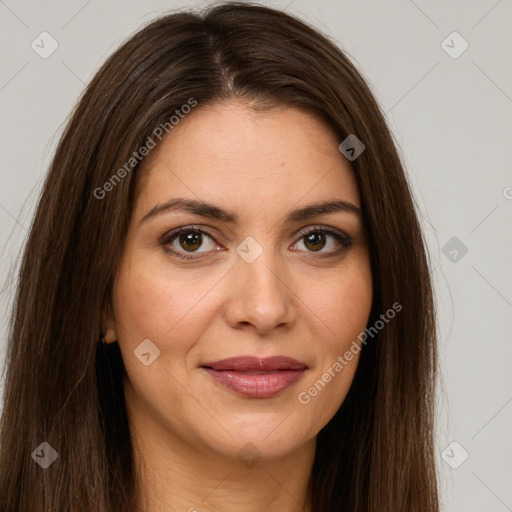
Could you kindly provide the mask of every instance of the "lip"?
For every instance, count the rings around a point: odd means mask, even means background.
[[[284,356],[276,356],[265,358],[261,358],[250,356],[242,356],[206,363],[200,366],[219,383],[238,394],[243,396],[255,398],[267,398],[277,395],[297,382],[308,368],[306,365],[294,359]]]

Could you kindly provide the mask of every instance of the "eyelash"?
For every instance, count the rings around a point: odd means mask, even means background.
[[[184,260],[199,259],[208,255],[212,251],[203,251],[204,256],[193,256],[197,253],[181,253],[173,249],[166,248],[166,246],[182,233],[200,233],[208,236],[217,243],[213,234],[203,228],[191,226],[181,227],[163,236],[160,243],[166,253]],[[319,253],[317,255],[312,251],[307,251],[313,254],[314,259],[336,255],[352,246],[352,240],[347,236],[331,229],[319,226],[315,226],[311,228],[305,228],[298,233],[299,237],[296,243],[307,236],[315,233],[331,235],[341,244],[342,248],[326,253]]]

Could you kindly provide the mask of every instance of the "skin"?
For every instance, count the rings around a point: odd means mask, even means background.
[[[287,224],[283,219],[290,211],[315,203],[342,199],[360,208],[359,191],[348,161],[338,152],[339,141],[325,124],[306,111],[287,107],[256,113],[237,101],[198,107],[175,127],[149,155],[140,173],[132,218],[113,292],[113,311],[106,321],[107,340],[119,342],[127,374],[124,384],[138,477],[143,490],[140,511],[311,511],[310,497],[307,488],[314,458],[317,434],[335,414],[349,390],[358,361],[358,354],[306,405],[297,400],[300,392],[307,391],[348,349],[366,327],[372,302],[372,283],[367,237],[361,217],[349,212],[327,213]],[[309,367],[297,383],[272,398],[250,398],[239,395],[219,384],[199,366],[203,363],[241,355],[269,356],[283,355],[297,359]],[[237,224],[178,211],[167,211],[140,222],[152,208],[176,197],[205,201],[238,214]],[[191,249],[177,237],[163,246],[159,240],[177,227],[199,226],[211,232]],[[310,241],[298,231],[317,225],[340,231],[353,241],[347,249],[331,233]],[[250,235],[264,250],[252,264],[241,258],[235,249]],[[147,367],[133,353],[145,338],[157,346],[161,354]],[[238,453],[249,442],[258,459],[252,466],[243,462]],[[182,254],[202,257],[184,260],[164,250],[166,246]]]

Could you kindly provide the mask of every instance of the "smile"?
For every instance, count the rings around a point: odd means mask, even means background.
[[[232,391],[240,395],[253,398],[267,398],[277,395],[297,382],[308,368],[305,364],[284,356],[278,356],[261,359],[255,357],[248,356],[221,360],[204,364],[202,368],[216,381]]]

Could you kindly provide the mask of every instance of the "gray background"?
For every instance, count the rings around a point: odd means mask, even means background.
[[[433,265],[440,319],[441,368],[437,456],[442,479],[443,510],[450,512],[512,512],[512,385],[511,381],[512,273],[510,268],[512,204],[511,145],[511,2],[506,0],[455,1],[395,0],[386,2],[353,0],[333,1],[275,0],[266,3],[297,15],[334,38],[370,83],[398,141],[420,207]],[[0,0],[0,103],[2,114],[0,212],[1,284],[5,284],[1,305],[0,365],[5,354],[6,318],[14,284],[6,278],[18,259],[34,209],[34,202],[65,120],[88,81],[110,53],[145,22],[170,9],[203,6],[209,2],[89,0],[53,1],[48,2]],[[30,46],[46,30],[60,45],[52,55],[44,60]],[[469,45],[465,53],[453,58],[463,47],[463,41],[449,34],[456,30]]]

